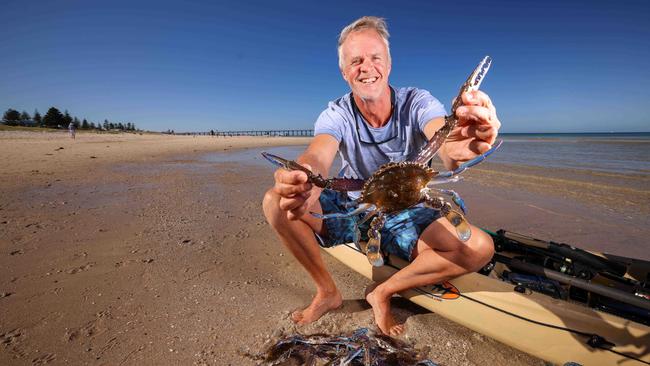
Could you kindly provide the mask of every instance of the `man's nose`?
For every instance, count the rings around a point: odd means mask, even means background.
[[[372,64],[369,58],[365,58],[367,59],[363,59],[362,64],[361,62],[360,68],[361,72],[366,72],[370,70],[372,65]]]

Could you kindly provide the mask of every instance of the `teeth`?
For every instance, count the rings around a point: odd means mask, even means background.
[[[366,83],[367,84],[375,82],[377,79],[377,77],[375,77],[373,78],[363,79],[359,80],[363,83]]]

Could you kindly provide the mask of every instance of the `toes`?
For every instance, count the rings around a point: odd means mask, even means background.
[[[401,335],[404,331],[404,326],[403,324],[399,324],[390,328],[390,335],[393,336],[397,336]]]
[[[295,323],[299,323],[303,320],[304,316],[303,312],[300,310],[296,310],[298,311],[294,311],[290,316],[291,320]]]
[[[376,325],[376,329],[378,329],[381,334],[381,335],[390,336],[390,328],[388,331],[384,331],[384,329],[382,329],[382,327],[377,324]]]

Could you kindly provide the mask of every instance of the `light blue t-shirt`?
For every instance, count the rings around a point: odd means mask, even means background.
[[[426,90],[410,87],[392,89],[392,95],[394,110],[388,123],[380,128],[374,128],[367,123],[352,101],[351,92],[336,100],[329,103],[328,108],[321,113],[315,124],[314,135],[327,134],[332,136],[340,143],[339,150],[342,162],[342,167],[337,176],[365,179],[369,178],[378,167],[390,161],[396,162],[414,159],[427,141],[423,131],[426,124],[432,119],[445,116],[446,112],[443,105]]]

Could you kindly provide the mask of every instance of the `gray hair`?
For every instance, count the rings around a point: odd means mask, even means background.
[[[390,51],[388,39],[390,35],[389,35],[386,22],[383,18],[372,16],[363,16],[347,26],[341,31],[338,42],[338,49],[339,67],[343,70],[343,62],[342,45],[347,38],[351,33],[367,29],[374,29],[382,38],[386,46],[388,54],[388,60],[390,63]]]

